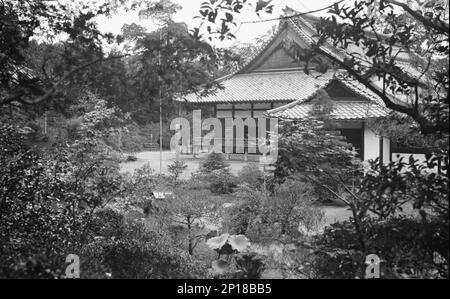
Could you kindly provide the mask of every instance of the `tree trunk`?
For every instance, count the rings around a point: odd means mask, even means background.
[[[192,240],[193,242],[191,235],[191,231],[192,227],[191,222],[191,217],[189,216],[187,216],[187,220],[188,234],[188,253],[191,255],[193,255],[193,249],[194,251]]]

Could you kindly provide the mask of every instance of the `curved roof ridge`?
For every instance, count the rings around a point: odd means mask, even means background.
[[[266,40],[249,58],[247,62],[243,64],[243,65],[233,72],[228,75],[232,76],[240,72],[248,66],[260,55],[265,51],[266,51],[271,42],[275,40],[278,36],[284,29],[285,20],[281,20],[277,30],[271,38]]]
[[[256,58],[257,58],[267,50],[270,45],[279,35],[285,28],[287,26],[290,24],[297,33],[300,34],[300,38],[304,39],[308,42],[315,42],[312,36],[311,32],[307,32],[302,28],[296,25],[293,19],[301,19],[302,23],[311,31],[314,33],[315,31],[314,27],[306,20],[300,16],[293,17],[289,17],[281,19],[277,30],[272,37],[263,43],[249,58],[247,62],[240,67],[235,71],[228,75],[231,76],[238,74],[254,62]]]

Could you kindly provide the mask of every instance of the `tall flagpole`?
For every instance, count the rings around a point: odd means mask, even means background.
[[[163,135],[162,122],[162,85],[163,87],[161,75],[160,73],[159,77],[160,81],[159,92],[159,104],[160,124],[160,170],[159,172],[161,177],[162,173],[162,165],[163,145],[163,138],[162,133]],[[161,65],[162,67],[161,58],[161,48],[158,55],[159,57],[159,70],[161,73]],[[160,30],[160,42],[162,46],[162,27]]]

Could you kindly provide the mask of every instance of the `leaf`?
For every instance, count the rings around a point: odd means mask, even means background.
[[[213,273],[220,275],[221,275],[225,274],[228,270],[230,266],[229,263],[223,260],[216,260],[212,262],[212,267]]]
[[[229,13],[225,13],[227,23],[228,22],[232,22],[233,20],[233,15]]]
[[[233,235],[229,237],[228,241],[231,246],[233,249],[238,251],[241,252],[245,251],[250,245],[250,241],[249,240],[246,236],[242,235]]]
[[[227,233],[225,233],[220,236],[209,239],[206,243],[211,249],[216,250],[220,250],[226,243],[230,235]]]
[[[267,1],[261,0],[259,0],[256,5],[255,11],[258,12],[268,7],[269,5],[272,1],[272,0]]]

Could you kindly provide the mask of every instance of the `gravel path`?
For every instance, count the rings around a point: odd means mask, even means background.
[[[157,172],[159,172],[160,166],[160,152],[147,152],[141,152],[133,155],[139,159],[134,162],[129,162],[121,163],[121,172],[132,172],[136,169],[148,164]],[[189,178],[191,174],[197,170],[199,166],[199,162],[203,159],[205,155],[204,154],[195,158],[191,155],[180,155],[180,159],[184,160],[188,166],[185,172],[183,173],[182,178]],[[167,175],[168,171],[168,165],[172,163],[176,158],[176,154],[169,151],[165,151],[162,155],[162,172]],[[238,161],[229,161],[231,172],[236,175],[242,168],[246,164],[252,162]]]

